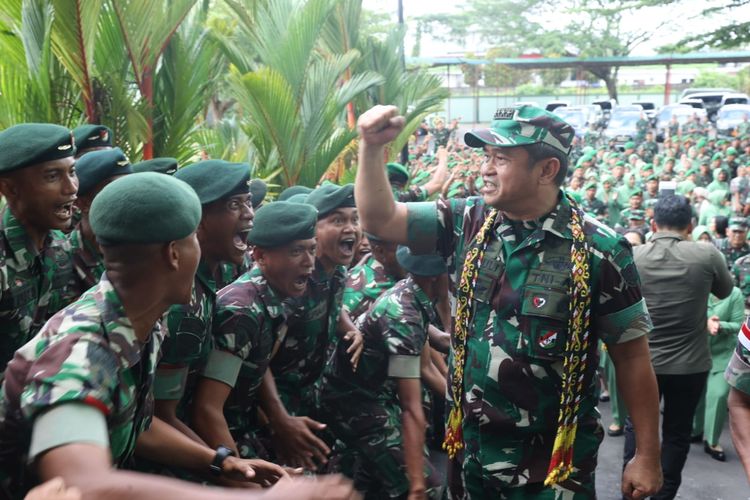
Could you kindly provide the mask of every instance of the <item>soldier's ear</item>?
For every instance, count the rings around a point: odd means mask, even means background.
[[[167,265],[170,270],[174,271],[178,269],[180,264],[180,256],[179,241],[171,241],[162,247],[163,256]]]
[[[556,185],[555,179],[561,167],[560,160],[554,157],[550,157],[538,161],[541,165],[541,174],[539,180],[540,184],[547,185]]]
[[[9,199],[14,199],[17,194],[17,188],[16,184],[13,179],[9,176],[0,176],[0,194]]]

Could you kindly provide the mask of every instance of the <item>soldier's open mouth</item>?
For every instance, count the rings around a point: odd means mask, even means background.
[[[247,241],[249,230],[241,231],[235,234],[233,240],[233,244],[236,249],[243,252],[247,250],[248,246]]]
[[[305,275],[301,275],[296,279],[294,280],[293,285],[296,290],[301,292],[305,291],[310,274],[303,274]]]
[[[73,205],[74,201],[69,201],[69,202],[59,205],[54,212],[57,217],[63,220],[68,220],[72,217]]]
[[[346,256],[353,255],[353,251],[355,242],[356,241],[354,237],[346,237],[340,241],[339,246],[340,252]]]

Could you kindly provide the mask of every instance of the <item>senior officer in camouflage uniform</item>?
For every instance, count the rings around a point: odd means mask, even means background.
[[[732,217],[729,221],[727,232],[727,237],[717,240],[716,245],[724,256],[726,260],[728,268],[731,272],[733,266],[738,259],[750,254],[750,245],[747,241],[748,229],[748,223],[746,218],[742,217]]]
[[[747,477],[750,482],[750,318],[743,325],[738,335],[738,343],[725,373],[725,377],[731,388],[728,400],[731,432],[734,445],[741,460]]]
[[[185,409],[194,392],[198,374],[205,365],[214,346],[212,334],[213,319],[216,312],[216,298],[222,263],[241,264],[247,248],[247,235],[251,228],[254,215],[249,192],[250,166],[246,163],[232,163],[222,160],[204,160],[182,168],[175,173],[174,177],[185,182],[195,190],[201,203],[202,217],[196,234],[201,248],[201,259],[195,276],[190,303],[183,305],[173,305],[166,315],[166,325],[169,333],[162,348],[162,357],[157,368],[154,390],[156,415],[196,441],[201,441],[189,424]]]
[[[75,144],[70,129],[50,124],[20,124],[0,132],[0,192],[8,201],[0,216],[0,375],[15,351],[39,330],[47,319],[69,302],[67,286],[73,277],[73,269],[68,252],[69,247],[61,231],[69,226],[78,185],[74,164]]]
[[[108,184],[121,176],[132,173],[131,164],[120,148],[93,151],[80,158],[76,163],[76,172],[79,180],[78,197],[75,203],[80,212],[80,218],[77,225],[68,236],[70,244],[75,277],[74,285],[75,295],[78,296],[98,283],[105,269],[102,255],[89,221],[89,211],[92,203],[97,194]]]
[[[0,400],[0,481],[8,497],[20,497],[36,478],[43,481],[58,476],[90,497],[160,495],[169,497],[197,495],[200,489],[150,476],[115,472],[111,466],[124,466],[135,452],[165,463],[208,472],[213,462],[219,472],[241,480],[253,475],[249,464],[195,443],[152,416],[152,387],[154,372],[163,336],[159,320],[170,304],[189,301],[191,284],[201,252],[194,234],[200,218],[200,203],[191,188],[182,182],[155,174],[137,174],[120,179],[103,189],[90,208],[90,222],[104,253],[106,271],[98,285],[51,318],[37,336],[16,352],[8,366]]]
[[[359,224],[353,196],[353,185],[338,186],[325,183],[307,196],[307,202],[318,210],[316,229],[316,261],[304,297],[298,298],[288,321],[288,330],[265,375],[261,391],[261,403],[274,433],[274,447],[280,459],[291,465],[315,468],[315,462],[324,463],[330,450],[312,431],[323,431],[326,426],[312,419],[317,415],[313,388],[323,370],[328,355],[341,338],[348,346],[354,367],[362,351],[362,336],[342,309],[342,299],[347,269],[353,258],[359,232]]]
[[[254,226],[247,238],[254,248],[255,267],[221,291],[218,297],[214,333],[216,347],[202,373],[192,406],[193,423],[201,438],[212,446],[227,444],[244,457],[252,457],[266,453],[257,433],[260,428],[257,394],[272,356],[285,337],[291,298],[304,296],[315,261],[315,227],[318,212],[310,205],[281,201],[265,205],[258,210]]]
[[[321,411],[335,436],[346,444],[346,462],[357,463],[358,467],[354,472],[355,486],[370,498],[400,498],[425,496],[440,497],[434,470],[423,455],[426,421],[423,410],[420,380],[422,361],[425,356],[428,327],[437,320],[434,305],[440,294],[440,276],[448,272],[444,260],[439,255],[415,256],[404,246],[397,253],[399,263],[410,275],[379,296],[361,323],[366,345],[357,370],[353,371],[344,346],[339,344],[331,363],[327,365],[321,381]]]
[[[597,450],[603,434],[595,406],[597,339],[605,341],[616,368],[621,391],[639,431],[636,457],[624,468],[622,493],[639,499],[658,490],[661,482],[658,435],[658,394],[645,335],[652,326],[642,298],[629,244],[605,226],[586,216],[561,193],[573,128],[555,115],[529,106],[499,109],[491,128],[466,134],[467,145],[485,148],[482,197],[420,204],[394,204],[382,167],[383,147],[401,131],[404,122],[393,106],[377,106],[360,116],[360,161],[356,183],[356,198],[365,229],[378,237],[426,249],[436,248],[444,255],[455,258],[459,279],[449,395],[453,405],[446,432],[446,446],[451,457],[451,494],[458,498],[482,498],[500,495],[506,498],[590,498],[595,495],[594,480]]]

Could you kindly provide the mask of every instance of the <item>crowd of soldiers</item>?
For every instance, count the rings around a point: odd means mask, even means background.
[[[604,142],[592,131],[580,137],[555,115],[528,106],[499,110],[491,127],[456,138],[457,124],[437,123],[414,136],[406,163],[383,163],[384,149],[404,125],[394,108],[378,106],[361,116],[359,168],[356,185],[293,186],[272,195],[246,164],[207,159],[183,167],[169,157],[131,164],[106,126],[86,125],[72,131],[52,124],[21,124],[0,132],[0,188],[4,204],[0,226],[0,489],[1,498],[249,498],[349,498],[361,492],[367,498],[558,498],[592,498],[600,433],[595,400],[608,397],[620,408],[607,432],[620,435],[626,406],[638,432],[638,452],[623,474],[623,494],[638,499],[659,490],[657,406],[645,338],[650,326],[629,247],[647,241],[660,182],[671,181],[695,206],[695,239],[709,239],[725,254],[746,302],[750,304],[750,253],[745,216],[750,212],[750,130],[745,126],[734,139],[718,139],[708,124],[691,121],[674,129],[659,147],[649,126],[623,146]],[[725,332],[710,339],[717,369],[694,434],[705,434],[707,452],[722,457],[717,441],[726,415],[727,384],[722,376],[735,347],[741,321],[735,308],[714,300],[708,329]],[[535,178],[506,172],[521,154],[539,168]],[[748,391],[748,376],[738,360],[729,382]],[[449,453],[448,472],[435,468],[441,447]],[[626,378],[626,394],[616,392],[616,378]]]

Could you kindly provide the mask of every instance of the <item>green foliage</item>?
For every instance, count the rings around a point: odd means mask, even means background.
[[[701,70],[696,77],[692,85],[696,87],[701,87],[716,88],[720,87],[733,88],[738,88],[739,80],[737,76],[708,70]]]
[[[460,69],[463,74],[465,84],[471,87],[477,87],[483,75],[483,66],[476,64],[465,64],[460,64]],[[472,52],[468,52],[465,56],[466,59],[476,59],[476,55]]]
[[[523,70],[515,69],[503,64],[492,63],[484,65],[484,82],[485,86],[498,88],[505,87],[516,87],[529,81],[530,77],[530,72]],[[520,55],[517,51],[510,47],[494,47],[487,51],[485,58],[489,60],[503,58],[516,57]]]

